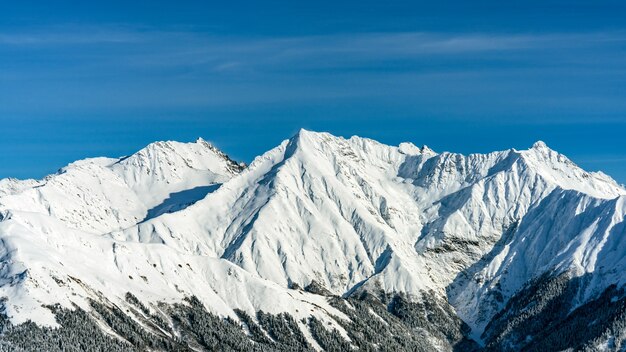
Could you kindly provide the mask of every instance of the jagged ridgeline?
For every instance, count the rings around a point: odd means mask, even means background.
[[[40,180],[0,179],[0,292],[3,321],[0,344],[6,350],[263,350],[466,351],[625,350],[624,314],[626,274],[626,189],[601,172],[587,172],[541,141],[524,150],[512,149],[483,154],[440,153],[408,143],[392,146],[362,137],[347,138],[303,130],[246,164],[236,162],[208,142],[156,142],[131,155],[119,158],[94,158],[77,161]]]

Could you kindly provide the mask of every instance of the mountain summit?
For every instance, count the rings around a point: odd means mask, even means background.
[[[79,316],[98,327],[96,333],[110,345],[141,349],[224,349],[315,350],[391,348],[413,350],[487,349],[494,350],[592,348],[620,349],[626,339],[624,312],[626,190],[605,174],[585,172],[566,157],[538,141],[529,149],[465,155],[435,151],[406,142],[394,147],[361,137],[345,138],[303,130],[244,167],[202,139],[194,143],[157,142],[128,157],[87,159],[73,163],[42,180],[0,180],[0,230],[2,261],[0,284],[9,345],[29,348],[16,334],[73,330],[67,316]],[[568,339],[559,338],[584,324],[594,327]],[[210,324],[223,335],[206,337],[205,324]],[[72,344],[56,334],[59,343]]]

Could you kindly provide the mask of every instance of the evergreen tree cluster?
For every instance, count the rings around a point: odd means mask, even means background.
[[[432,312],[425,313],[426,306],[416,306],[400,296],[391,299],[391,303],[366,295],[358,299],[330,298],[331,304],[347,315],[349,320],[334,318],[347,333],[347,339],[334,327],[327,326],[315,317],[304,318],[301,325],[290,315],[285,313],[275,315],[260,311],[253,317],[241,310],[235,310],[239,319],[223,318],[209,312],[196,297],[189,297],[184,303],[169,305],[147,306],[129,292],[125,298],[129,304],[123,309],[108,301],[90,301],[92,309],[88,312],[77,307],[73,310],[57,306],[49,307],[56,315],[60,328],[42,327],[30,322],[14,326],[4,317],[0,322],[3,327],[0,345],[0,351],[190,351],[292,351],[305,352],[314,351],[301,329],[305,327],[320,347],[327,351],[432,351],[437,350],[429,340],[429,331],[437,331],[427,325],[439,322],[442,326],[453,320],[439,315],[450,313],[442,309]],[[452,341],[461,340],[462,332],[447,328],[437,336]]]
[[[322,349],[329,352],[336,352],[349,351],[353,349],[353,346],[334,328],[331,330],[326,329],[321,321],[314,317],[310,317],[308,320],[308,325],[313,337]]]
[[[277,315],[272,315],[261,311],[257,313],[257,318],[261,327],[265,330],[276,344],[279,350],[292,351],[312,351],[306,339],[292,316],[286,313],[282,313]]]
[[[623,289],[618,290],[614,285],[609,287],[597,298],[577,307],[577,298],[580,294],[580,289],[585,281],[591,279],[586,275],[576,278],[566,273],[555,276],[544,275],[531,282],[510,299],[505,308],[488,324],[482,337],[486,341],[485,351],[550,351],[555,350],[596,351],[602,347],[607,350],[624,350],[626,346],[626,300]]]
[[[252,351],[259,350],[243,331],[239,323],[229,318],[224,319],[207,311],[199,300],[195,297],[191,297],[186,300],[186,304],[175,304],[169,309],[173,322],[175,328],[182,338],[186,345],[196,350],[211,351]]]
[[[435,299],[434,295],[424,295],[422,304],[412,303],[402,295],[387,295],[380,293],[377,297],[365,292],[359,298],[333,298],[331,304],[348,316],[349,321],[337,319],[343,326],[355,347],[360,351],[452,351],[456,350],[469,351],[475,350],[479,345],[465,337],[465,333],[470,331],[468,327],[462,323],[451,308],[441,309],[442,303]],[[443,306],[448,306],[447,302],[443,302]]]
[[[17,325],[12,325],[6,318],[2,317],[3,328],[0,343],[0,351],[84,351],[88,352],[139,351],[136,347],[127,342],[104,333],[102,329],[88,313],[81,309],[71,310],[52,305],[50,308],[56,315],[57,322],[63,327],[59,328],[42,327],[30,322]]]
[[[479,345],[474,341],[467,337],[471,331],[469,326],[459,318],[449,303],[440,299],[432,292],[423,292],[422,299],[416,302],[409,300],[404,294],[398,294],[392,297],[388,308],[390,313],[397,317],[406,325],[415,331],[426,330],[431,335],[448,342],[455,350],[464,351],[473,351],[478,349]]]
[[[126,295],[127,305],[122,308],[104,299],[90,302],[91,309],[86,311],[78,307],[69,309],[56,305],[47,307],[55,314],[60,328],[43,327],[30,322],[14,325],[4,316],[0,316],[0,351],[250,351],[307,352],[315,350],[305,337],[306,331],[324,351],[531,351],[564,350],[594,351],[599,349],[626,350],[626,299],[624,290],[611,286],[597,298],[581,306],[575,306],[586,276],[575,278],[564,274],[556,276],[545,275],[533,281],[517,293],[487,326],[483,335],[484,347],[469,338],[469,327],[460,320],[448,303],[432,293],[424,293],[420,300],[414,301],[403,295],[394,295],[365,293],[352,298],[328,297],[330,304],[344,314],[348,318],[333,317],[342,330],[313,316],[297,321],[291,315],[284,313],[274,315],[259,310],[254,316],[240,310],[235,310],[238,319],[220,317],[208,311],[196,297],[191,297],[178,304],[146,305],[130,293]]]

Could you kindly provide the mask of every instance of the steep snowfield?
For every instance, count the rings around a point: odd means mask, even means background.
[[[163,242],[182,251],[228,259],[248,271],[285,286],[293,282],[305,287],[314,279],[335,293],[342,294],[383,267],[382,263],[377,261],[384,252],[392,255],[394,247],[411,249],[421,226],[419,209],[410,194],[411,185],[398,178],[397,170],[407,156],[396,149],[373,141],[356,137],[346,140],[323,134],[301,131],[298,135],[258,158],[238,177],[225,184],[202,201],[180,212],[158,218],[122,232],[111,234],[117,240],[133,240],[150,243]],[[406,253],[405,257],[413,263],[416,257]],[[424,288],[422,283],[415,281],[419,288]]]
[[[523,287],[526,282],[542,273],[549,272],[556,274],[568,272],[581,277],[586,274],[591,274],[582,287],[577,298],[579,304],[586,302],[602,293],[608,286],[615,284],[620,287],[626,284],[626,278],[623,273],[626,272],[626,206],[626,197],[622,196],[609,200],[594,198],[582,193],[558,188],[540,202],[532,207],[529,212],[520,222],[517,228],[492,249],[487,260],[476,264],[469,273],[464,273],[451,288],[450,300],[464,320],[481,331],[492,316],[507,304],[503,297],[509,297]]]
[[[7,315],[18,323],[30,319],[42,324],[55,325],[53,314],[41,304],[55,302],[71,308],[73,302],[86,310],[89,306],[84,298],[98,299],[100,294],[123,307],[125,293],[130,291],[146,302],[175,302],[195,294],[210,306],[214,312],[224,315],[232,315],[232,309],[237,308],[253,312],[260,310],[275,313],[284,311],[295,312],[298,308],[305,314],[326,309],[334,314],[342,315],[328,306],[321,296],[289,291],[272,282],[261,279],[224,260],[184,254],[159,244],[123,243],[73,230],[56,220],[42,215],[13,213],[0,224],[0,231],[3,235],[1,252],[3,265],[1,269],[3,279],[0,288],[1,295],[8,297]]]
[[[200,138],[194,143],[164,142],[155,142],[138,152],[128,157],[120,159],[109,167],[120,176],[147,206],[153,207],[159,204],[172,193],[217,183],[222,183],[241,171],[242,166],[234,162],[226,155],[204,140]]]
[[[254,273],[285,286],[292,282],[303,286],[315,279],[336,294],[343,294],[364,285],[373,285],[389,291],[402,291],[417,295],[422,290],[436,289],[443,293],[458,273],[488,252],[505,231],[525,215],[530,207],[544,198],[557,187],[585,192],[599,198],[613,198],[626,191],[606,176],[585,173],[563,156],[538,143],[526,152],[513,150],[482,155],[437,154],[426,148],[404,146],[396,148],[358,137],[348,139],[304,131],[255,160],[248,169],[194,206],[175,214],[164,216],[111,235],[115,239],[145,242],[163,242],[182,251],[225,258]]]
[[[129,157],[118,159],[98,158],[79,161],[40,181],[0,180],[0,249],[2,257],[0,295],[7,296],[7,314],[18,322],[28,319],[54,325],[53,315],[40,304],[58,302],[70,308],[72,302],[86,308],[85,297],[116,297],[120,305],[127,290],[146,302],[174,302],[194,294],[214,312],[232,316],[232,310],[288,312],[299,318],[312,313],[332,323],[329,315],[342,316],[323,297],[287,288],[296,284],[303,287],[315,281],[338,296],[365,291],[405,292],[417,302],[426,291],[447,299],[478,335],[494,314],[505,306],[506,300],[530,280],[548,271],[594,273],[579,297],[583,303],[613,283],[624,284],[626,190],[604,174],[586,172],[540,141],[526,151],[510,150],[484,154],[439,153],[406,142],[395,148],[361,137],[344,138],[304,130],[257,158],[245,170],[202,139],[195,143],[157,142]]]
[[[57,303],[69,308],[75,304],[88,310],[87,298],[97,299],[102,296],[121,306],[125,305],[124,295],[130,291],[145,302],[180,302],[183,298],[196,295],[215,313],[232,317],[235,307],[252,313],[261,310],[271,313],[289,312],[295,317],[318,315],[322,321],[329,320],[328,316],[344,316],[328,305],[324,297],[299,291],[286,290],[282,286],[249,273],[226,260],[182,252],[161,243],[148,244],[116,241],[101,235],[115,229],[131,226],[140,222],[153,210],[164,204],[175,210],[185,207],[198,200],[193,198],[206,195],[205,189],[216,190],[220,183],[235,176],[243,168],[202,139],[195,143],[157,142],[128,157],[117,159],[100,158],[77,161],[41,181],[3,180],[0,201],[0,251],[1,263],[0,296],[7,297],[5,312],[15,324],[30,320],[46,325],[56,325],[53,313],[42,305]]]

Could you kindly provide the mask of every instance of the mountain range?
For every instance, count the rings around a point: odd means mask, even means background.
[[[0,350],[118,350],[399,351],[465,351],[626,350],[626,189],[601,172],[587,172],[540,141],[525,150],[512,149],[484,154],[439,153],[407,142],[394,147],[361,137],[346,138],[301,129],[297,134],[247,164],[237,163],[202,138],[193,143],[156,142],[129,156],[118,158],[90,158],[73,163],[40,180],[0,179],[0,288],[2,323]]]

